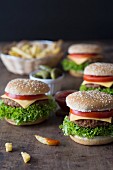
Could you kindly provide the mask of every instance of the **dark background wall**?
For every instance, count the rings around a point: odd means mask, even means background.
[[[58,39],[71,40],[85,40],[94,39],[92,40],[101,39],[113,39],[113,0],[5,0],[1,0],[0,3],[0,41],[6,41],[26,39],[50,39],[54,40]]]

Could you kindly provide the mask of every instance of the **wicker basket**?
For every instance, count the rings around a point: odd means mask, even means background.
[[[61,59],[63,55],[63,53],[61,52],[56,55],[54,56],[47,56],[43,58],[33,59],[25,59],[16,57],[1,53],[1,59],[4,65],[6,66],[7,70],[15,74],[26,75],[27,75],[31,72],[35,70],[37,70],[38,66],[41,65],[47,65],[51,67],[53,67],[57,65]],[[44,41],[47,43],[53,43],[50,41]]]

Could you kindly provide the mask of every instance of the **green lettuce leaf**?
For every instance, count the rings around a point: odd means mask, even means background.
[[[65,71],[73,70],[78,71],[83,71],[85,67],[90,63],[86,62],[82,64],[78,65],[74,62],[70,60],[66,59],[65,58],[62,62],[62,66]]]
[[[56,104],[54,100],[50,99],[49,99],[47,103],[33,104],[27,107],[28,108],[14,107],[8,106],[6,105],[2,102],[0,105],[0,119],[4,119],[5,118],[10,119],[15,121],[17,125],[21,125],[23,123],[29,122],[33,122],[37,120],[39,118],[47,118],[49,116],[50,112],[55,110],[56,108]]]
[[[95,90],[99,90],[99,91],[107,93],[113,95],[113,88],[99,88],[101,87],[97,88],[87,87],[85,85],[81,85],[80,87],[80,91],[86,91]]]
[[[81,127],[75,124],[75,123],[70,121],[67,116],[64,119],[63,123],[64,124],[60,125],[60,129],[62,129],[62,132],[63,130],[65,136],[70,136],[70,135],[74,136],[76,135],[80,137],[93,138],[97,136],[113,136],[113,126],[111,123],[110,125],[105,127],[105,126],[93,128],[87,128]]]

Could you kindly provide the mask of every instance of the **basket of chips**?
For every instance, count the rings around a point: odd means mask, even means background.
[[[39,65],[47,65],[51,67],[53,67],[57,65],[61,59],[63,55],[62,48],[62,41],[60,40],[55,42],[51,41],[43,40],[39,40],[41,41],[22,41],[17,43],[13,43],[6,46],[2,51],[1,55],[1,59],[4,65],[6,66],[7,70],[13,73],[22,75],[26,74],[26,75],[33,71],[37,69]]]

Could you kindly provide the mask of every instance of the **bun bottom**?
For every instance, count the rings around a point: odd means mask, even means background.
[[[81,72],[77,72],[73,70],[70,70],[69,72],[72,76],[79,77],[83,77],[83,73]]]
[[[85,138],[77,136],[71,136],[69,137],[77,143],[84,145],[91,145],[89,146],[94,145],[102,145],[107,144],[113,142],[113,137],[109,136],[104,136],[106,137],[102,136],[99,136],[92,139]]]
[[[8,119],[5,118],[6,121],[11,124],[17,126],[22,126],[29,125],[33,125],[41,123],[47,119],[48,118],[41,118],[33,122],[22,123],[21,125],[17,125],[14,120]]]

